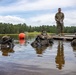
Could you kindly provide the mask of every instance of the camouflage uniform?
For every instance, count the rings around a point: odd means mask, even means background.
[[[64,18],[64,14],[62,12],[58,13],[60,12],[56,13],[55,18],[57,25],[57,34],[63,33],[64,31],[64,26],[63,22]]]

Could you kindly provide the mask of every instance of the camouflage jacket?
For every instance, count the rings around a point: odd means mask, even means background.
[[[56,13],[55,18],[56,21],[63,21],[64,17],[64,13],[60,12],[62,13]]]

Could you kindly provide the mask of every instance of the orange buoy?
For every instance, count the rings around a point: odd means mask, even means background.
[[[24,33],[20,33],[19,35],[19,39],[25,39],[25,34]]]

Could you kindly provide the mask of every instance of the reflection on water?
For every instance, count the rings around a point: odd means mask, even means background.
[[[76,46],[72,46],[75,57],[76,57]]]
[[[44,51],[48,48],[44,46],[40,46],[36,48],[35,47],[36,54],[39,56],[37,57],[41,57],[44,52]]]
[[[20,45],[24,45],[26,42],[26,40],[24,39],[20,39],[19,41]]]
[[[40,46],[36,48],[34,48],[30,45],[34,40],[36,38],[30,38],[29,40],[29,36],[27,40],[20,40],[16,39],[15,41],[18,41],[16,42],[18,43],[14,42],[15,44],[14,49],[1,49],[0,54],[0,61],[2,61],[6,63],[7,62],[11,63],[12,62],[18,64],[19,64],[24,67],[27,65],[31,66],[30,65],[39,67],[39,70],[43,69],[41,68],[48,69],[55,69],[60,72],[59,70],[61,70],[61,73],[63,70],[64,74],[67,75],[65,72],[71,72],[76,73],[76,66],[75,68],[76,64],[76,60],[75,62],[76,58],[75,59],[76,55],[76,47],[71,47],[71,43],[70,45],[71,42],[61,41],[54,41],[54,44],[48,47],[44,46],[41,46],[40,48]],[[9,57],[4,57],[2,56],[7,56],[10,55]],[[21,70],[22,72],[23,68],[21,68]],[[17,66],[15,67],[19,69]],[[32,67],[30,70],[32,71]],[[64,57],[65,54],[65,59]],[[27,69],[29,70],[28,67]],[[34,71],[35,73],[35,68]],[[44,71],[46,72],[45,69]],[[12,56],[11,54],[12,52]],[[66,64],[65,62],[66,60]],[[46,73],[45,75],[47,75]],[[70,75],[72,75],[71,73]]]
[[[57,63],[56,67],[61,70],[65,63],[64,54],[64,52],[63,41],[58,41],[58,43],[57,54],[55,59],[56,65]]]
[[[2,48],[1,51],[3,56],[9,56],[9,53],[14,53],[14,50],[11,48]]]
[[[52,47],[52,44],[48,45],[49,46],[46,45],[41,46],[39,42],[39,44],[38,46],[37,44],[38,42],[34,43],[36,42],[32,42],[35,44],[31,45],[34,49],[35,50],[38,57],[42,57],[42,56],[45,51],[46,49],[47,51],[48,46],[49,48]]]

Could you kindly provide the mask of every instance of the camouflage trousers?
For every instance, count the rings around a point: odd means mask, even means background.
[[[64,24],[62,23],[57,22],[57,34],[63,34],[64,32]]]

